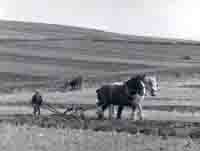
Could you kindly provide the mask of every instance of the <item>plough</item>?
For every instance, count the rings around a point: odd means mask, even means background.
[[[64,115],[70,115],[77,119],[79,117],[82,119],[84,119],[85,115],[84,117],[84,112],[83,108],[77,105],[78,104],[73,104],[67,107],[64,112],[61,112],[56,109],[56,108],[51,105],[47,103],[43,103],[41,107],[48,110],[53,113],[57,114],[58,115],[63,115],[64,118]]]
[[[57,110],[55,109],[57,108],[55,108],[49,104],[45,103],[43,103],[41,107],[50,111],[56,114],[65,114],[61,112]]]

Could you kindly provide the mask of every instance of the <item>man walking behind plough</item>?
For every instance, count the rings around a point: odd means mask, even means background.
[[[32,102],[33,110],[33,114],[35,118],[36,116],[37,112],[39,117],[40,113],[40,107],[42,104],[43,100],[41,95],[39,91],[37,90],[36,90],[34,95],[32,97],[31,104]]]

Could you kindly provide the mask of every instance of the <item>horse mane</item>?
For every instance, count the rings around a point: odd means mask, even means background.
[[[138,74],[132,77],[124,83],[129,87],[131,87],[132,85],[136,85],[134,84],[140,81],[144,81],[144,78],[147,76],[144,74]]]

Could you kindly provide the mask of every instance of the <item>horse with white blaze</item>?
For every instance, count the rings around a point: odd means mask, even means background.
[[[132,110],[131,119],[136,119],[136,109],[138,109],[139,113],[139,118],[142,119],[144,118],[142,108],[141,102],[145,99],[144,98],[148,91],[151,96],[155,96],[158,89],[157,78],[154,76],[148,76],[145,74],[141,74],[143,75],[137,75],[124,82],[122,82],[104,85],[100,87],[100,88],[96,90],[97,96],[97,112],[98,118],[103,118],[103,114],[106,108],[109,107],[109,118],[112,118],[113,110],[114,112],[114,107],[112,106],[118,106],[117,117],[120,120],[121,116],[124,106],[130,106]]]

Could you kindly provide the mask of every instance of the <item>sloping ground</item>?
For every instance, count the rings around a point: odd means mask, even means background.
[[[1,91],[0,100],[1,104],[0,111],[0,121],[15,124],[22,124],[37,125],[43,127],[65,127],[91,129],[97,131],[111,131],[114,129],[118,131],[126,131],[134,134],[138,131],[142,133],[155,135],[188,136],[199,138],[199,113],[191,114],[200,108],[199,99],[199,83],[200,56],[199,45],[185,42],[178,43],[176,40],[156,39],[142,37],[128,36],[87,29],[83,29],[64,26],[40,24],[11,22],[0,22],[0,93]],[[96,100],[95,90],[103,83],[108,83],[114,81],[125,80],[134,74],[141,72],[155,73],[158,74],[160,90],[156,97],[147,97],[143,103],[145,111],[146,117],[145,121],[139,122],[134,122],[124,119],[129,116],[126,111],[123,121],[110,121],[106,120],[102,121],[94,119],[95,114],[93,110],[87,111],[87,118],[83,120],[56,115],[49,116],[44,114],[39,120],[32,119],[31,110],[27,106],[33,93],[32,90],[39,87],[42,90],[45,101],[59,107],[64,107],[68,104],[79,104],[94,107]],[[82,91],[68,92],[58,92],[63,85],[65,80],[79,74],[84,77],[84,88]],[[185,113],[179,113],[179,111],[185,111]],[[174,112],[166,112],[170,110]]]
[[[0,21],[0,80],[1,84],[0,89],[1,92],[11,92],[15,89],[19,89],[50,88],[61,87],[65,79],[67,79],[78,74],[83,75],[85,82],[92,86],[96,83],[106,82],[108,81],[124,79],[133,74],[140,72],[145,72],[172,71],[181,72],[190,69],[194,72],[199,69],[199,59],[200,53],[198,44],[191,41],[187,41],[152,38],[123,35],[88,29],[84,29],[67,26],[29,23]],[[184,59],[185,57],[189,56],[189,59]]]

